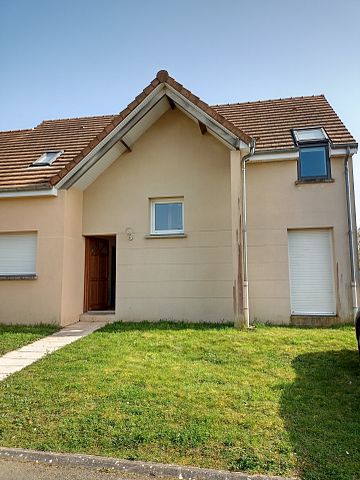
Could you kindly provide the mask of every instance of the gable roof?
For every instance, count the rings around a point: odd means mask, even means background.
[[[324,95],[308,96],[232,104],[216,105],[212,107],[236,126],[240,126],[249,135],[256,138],[256,150],[268,151],[295,148],[291,132],[292,128],[316,127],[320,126],[325,129],[333,145],[348,144],[355,144],[355,140],[349,132],[326,99]]]
[[[278,150],[294,148],[290,129],[311,126],[323,126],[334,145],[356,143],[353,138],[329,104],[324,96],[302,97],[233,104],[210,106],[201,100],[162,70],[157,74],[155,79],[120,113],[114,115],[52,120],[45,121],[33,129],[4,132],[0,132],[0,191],[48,189],[55,185],[72,171],[110,135],[129,118],[134,110],[139,108],[162,86],[166,86],[168,95],[174,92],[217,125],[248,145],[253,137],[257,137],[257,150]],[[63,154],[50,166],[30,166],[42,153],[52,150],[64,150]]]

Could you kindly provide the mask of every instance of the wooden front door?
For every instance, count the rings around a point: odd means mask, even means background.
[[[92,237],[87,237],[86,242],[85,279],[85,302],[84,311],[99,310],[106,310],[108,307],[109,270],[109,240],[107,239]]]

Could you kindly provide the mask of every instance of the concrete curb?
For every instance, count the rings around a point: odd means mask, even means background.
[[[107,323],[100,320],[96,322],[88,322],[82,321],[65,327],[51,335],[42,338],[13,351],[8,352],[0,357],[0,381],[34,363],[47,355],[76,341],[92,333],[96,330],[103,327]]]
[[[46,452],[15,448],[10,448],[0,447],[0,458],[41,463],[52,465],[98,469],[107,469],[124,473],[152,477],[163,477],[176,478],[180,480],[291,480],[291,479],[277,476],[249,475],[245,473],[193,467],[183,467],[175,465],[117,459],[115,458],[76,454],[69,454]]]

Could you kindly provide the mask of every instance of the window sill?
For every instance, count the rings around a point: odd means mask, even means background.
[[[297,180],[295,181],[295,185],[309,184],[324,183],[333,183],[336,181],[332,178],[328,178],[324,179],[307,179]]]
[[[35,280],[38,278],[36,274],[22,274],[24,275],[18,274],[20,275],[0,275],[0,281],[3,280]]]
[[[168,239],[171,238],[186,238],[187,236],[187,234],[183,233],[181,234],[153,234],[145,235],[145,239],[164,238]]]

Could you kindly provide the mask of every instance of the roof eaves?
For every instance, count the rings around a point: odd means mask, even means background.
[[[209,105],[191,92],[169,75],[167,71],[162,70],[157,73],[158,80],[162,83],[166,83],[173,88],[180,94],[186,98],[206,114],[210,116],[214,120],[222,126],[244,142],[249,144],[252,140],[252,138],[240,129],[226,119],[222,115],[217,112]]]
[[[132,111],[136,108],[161,84],[166,84],[170,86],[217,122],[222,126],[244,142],[249,144],[252,140],[251,137],[227,120],[206,103],[201,100],[190,91],[185,88],[173,78],[169,76],[168,72],[164,70],[160,70],[155,77],[132,102],[127,105],[113,120],[110,124],[105,127],[103,131],[90,141],[88,145],[62,170],[49,179],[52,186],[57,184],[80,162],[103,140],[122,122],[130,115]]]
[[[57,184],[80,162],[108,135],[123,121],[129,116],[131,112],[145,100],[155,89],[160,83],[158,79],[154,79],[129,105],[118,114],[115,117],[103,130],[103,131],[90,141],[88,145],[62,170],[49,179],[52,186]]]

